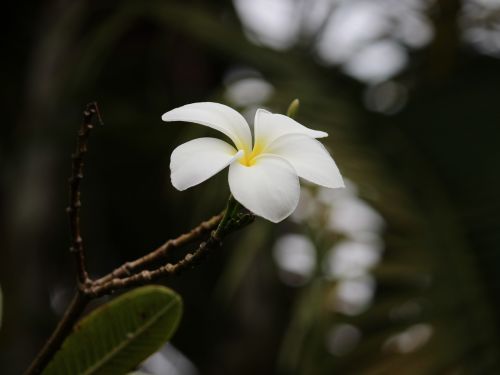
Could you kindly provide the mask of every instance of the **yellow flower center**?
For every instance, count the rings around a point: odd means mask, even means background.
[[[261,155],[264,148],[264,144],[257,142],[254,146],[252,152],[249,153],[245,152],[245,153],[239,160],[240,164],[249,167],[253,166],[256,162],[256,158]]]

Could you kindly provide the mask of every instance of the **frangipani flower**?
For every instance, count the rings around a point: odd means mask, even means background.
[[[262,109],[257,110],[254,122],[254,139],[249,126],[243,116],[230,107],[218,103],[203,102],[189,104],[172,110],[164,114],[161,119],[167,122],[180,121],[197,123],[217,130],[229,137],[234,146],[222,140],[209,137],[194,139],[179,146],[172,152],[170,165],[172,185],[181,191],[201,183],[229,165],[229,184],[232,195],[241,204],[255,214],[273,222],[280,222],[291,214],[297,206],[300,193],[299,177],[319,185],[331,188],[344,187],[343,179],[334,161],[322,144],[314,138],[326,137],[327,133],[310,129],[300,124],[289,117],[279,114],[274,114]]]

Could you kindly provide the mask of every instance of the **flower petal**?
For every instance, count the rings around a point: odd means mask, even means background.
[[[229,183],[231,192],[237,201],[255,214],[273,222],[280,222],[291,214],[295,209],[298,203],[300,193],[300,189],[298,177],[293,167],[285,160],[279,157],[272,155],[263,155],[256,158],[254,163],[251,167],[245,166],[238,162],[231,164],[229,171]]]
[[[266,148],[266,153],[275,154],[287,160],[295,169],[299,176],[309,181],[326,187],[333,188],[344,187],[343,179],[336,164],[324,146],[317,140],[304,135],[295,134],[293,135],[286,135],[277,139],[270,145]]]
[[[238,151],[227,142],[214,138],[198,138],[185,143],[179,146],[172,152],[170,165],[172,186],[181,191],[196,185],[206,180],[216,174],[242,155],[244,151]]]
[[[211,102],[200,102],[185,105],[169,111],[162,115],[162,120],[168,122],[177,121],[181,121],[197,123],[212,128],[221,132],[230,138],[234,143],[238,149],[251,150],[252,146],[252,138],[249,126],[243,116],[233,109],[225,105]]]
[[[268,145],[276,139],[287,134],[302,134],[314,138],[321,138],[329,135],[325,132],[313,130],[306,127],[291,118],[281,114],[274,114],[262,109],[258,109],[255,116],[254,124],[255,142],[261,149],[265,149],[265,146]]]

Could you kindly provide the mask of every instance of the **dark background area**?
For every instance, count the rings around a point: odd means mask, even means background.
[[[82,190],[82,225],[91,273],[94,278],[182,233],[223,209],[228,195],[227,171],[185,192],[175,191],[169,180],[169,157],[174,147],[190,139],[215,132],[194,124],[162,124],[160,114],[177,106],[196,101],[225,102],[251,118],[258,106],[282,113],[296,96],[302,100],[298,121],[311,128],[328,131],[326,142],[348,183],[347,190],[330,192],[305,185],[300,209],[292,218],[276,226],[261,219],[227,240],[222,250],[198,267],[164,283],[183,295],[186,313],[172,342],[142,367],[146,372],[159,374],[495,374],[500,372],[499,326],[500,274],[500,6],[493,0],[390,0],[376,1],[280,0],[186,1],[30,1],[4,6],[2,77],[2,122],[0,133],[0,284],[3,294],[3,319],[0,331],[0,372],[14,375],[25,369],[53,328],[73,293],[75,276],[65,212],[70,157],[84,104],[98,100],[105,125],[93,131]]]

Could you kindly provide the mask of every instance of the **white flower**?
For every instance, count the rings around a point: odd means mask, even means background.
[[[162,116],[162,120],[168,122],[177,121],[194,122],[218,130],[230,138],[235,147],[224,141],[214,138],[198,138],[178,146],[172,153],[170,166],[172,185],[179,190],[184,190],[203,182],[229,165],[229,185],[232,194],[237,201],[253,213],[273,222],[280,222],[291,214],[298,204],[300,192],[299,177],[325,187],[336,188],[344,186],[342,177],[334,161],[321,143],[314,138],[326,137],[327,133],[307,128],[290,118],[280,114],[274,114],[262,109],[257,110],[254,122],[254,143],[250,128],[241,114],[229,107],[221,104],[209,102],[189,104],[169,111]]]

